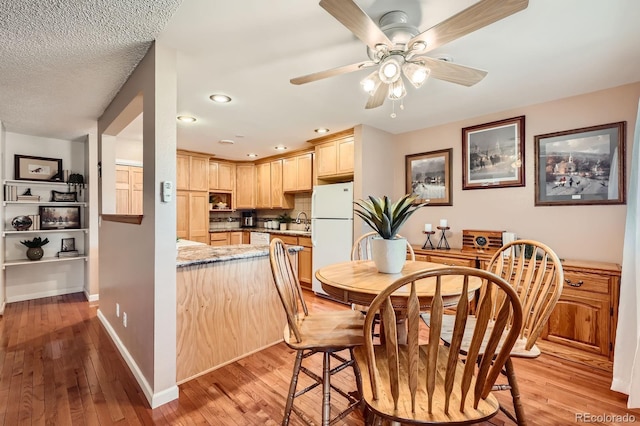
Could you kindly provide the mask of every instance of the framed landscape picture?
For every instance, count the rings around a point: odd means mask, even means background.
[[[525,186],[524,158],[525,122],[525,116],[521,116],[507,119],[464,128],[462,130],[463,178],[462,190]]]
[[[80,206],[57,206],[53,207],[47,206],[39,206],[40,222],[40,229],[44,230],[51,229],[77,229],[81,228],[80,211]]]
[[[613,123],[534,136],[535,162],[535,205],[541,206],[560,205],[625,204],[625,152],[626,122]]]
[[[441,150],[409,155],[406,156],[406,193],[410,193],[419,197],[418,202],[422,202],[429,200],[429,206],[452,206],[452,190],[451,167],[452,149]]]

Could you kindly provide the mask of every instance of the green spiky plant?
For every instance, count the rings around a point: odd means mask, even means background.
[[[27,240],[21,241],[19,242],[29,248],[34,248],[41,247],[49,243],[48,237],[43,240],[40,237],[36,237],[32,239],[34,240]]]
[[[384,239],[394,239],[400,228],[413,213],[420,208],[426,206],[429,202],[415,203],[419,197],[406,194],[393,204],[386,195],[383,198],[370,196],[368,200],[364,200],[354,201],[354,211],[359,216],[374,230]]]

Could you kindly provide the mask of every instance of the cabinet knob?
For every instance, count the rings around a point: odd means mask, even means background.
[[[569,286],[574,287],[580,287],[585,283],[581,280],[577,281],[579,282],[574,283],[569,279],[565,279],[565,281]]]

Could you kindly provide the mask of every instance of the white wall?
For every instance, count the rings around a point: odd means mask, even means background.
[[[118,164],[133,165],[143,165],[143,141],[137,140],[125,139],[121,137],[117,137],[115,151],[115,159]]]
[[[424,242],[422,231],[424,223],[436,224],[442,218],[448,219],[452,234],[449,240],[451,247],[461,247],[462,229],[505,230],[515,232],[520,237],[539,240],[551,246],[561,258],[621,262],[626,209],[626,205],[534,206],[534,136],[549,133],[627,120],[627,147],[631,144],[640,89],[640,82],[619,87],[502,112],[398,135],[394,136],[393,165],[394,192],[397,196],[405,192],[405,155],[453,147],[453,206],[431,207],[427,206],[416,213],[403,228],[402,232],[416,245]],[[512,117],[525,115],[525,163],[526,187],[467,190],[462,190],[461,128]],[[630,158],[627,154],[627,170],[630,164]]]
[[[5,147],[6,133],[4,125],[0,120],[0,176],[2,179],[6,179]],[[5,285],[5,279],[4,274],[0,273],[0,315],[3,314],[6,302]],[[5,240],[0,238],[0,260],[3,261],[5,249]],[[4,209],[0,209],[0,224],[5,224],[5,217]]]
[[[89,230],[89,236],[86,242],[86,251],[88,258],[85,269],[85,285],[84,289],[87,299],[91,302],[97,301],[99,297],[99,277],[98,270],[99,266],[98,213],[98,151],[97,128],[97,121],[95,126],[86,138],[85,165],[84,175],[86,184],[88,191],[85,201],[87,204],[85,223]]]
[[[139,93],[143,96],[144,125],[143,129],[144,151],[143,203],[145,207],[142,223],[138,225],[103,220],[100,229],[100,305],[99,316],[120,350],[153,407],[177,398],[176,373],[176,248],[175,244],[176,208],[174,203],[160,203],[160,181],[175,181],[176,121],[176,91],[175,52],[156,43],[149,51],[98,121],[98,138]],[[127,313],[128,324],[125,328],[121,317],[116,316],[116,303],[120,304],[121,311]]]

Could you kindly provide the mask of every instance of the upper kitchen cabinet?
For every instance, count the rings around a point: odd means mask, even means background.
[[[176,190],[208,191],[209,187],[209,157],[204,155],[199,155],[195,153],[190,153],[178,151],[176,157],[177,166],[176,171]]]
[[[312,175],[313,171],[312,166],[312,153],[308,153],[304,154],[282,159],[283,165],[283,192],[311,192],[313,183]]]
[[[330,180],[335,179],[339,179],[352,176],[354,171],[354,142],[353,129],[309,141],[315,145],[315,156],[317,175],[318,179],[325,179]]]
[[[271,167],[270,163],[264,163],[256,165],[256,179],[257,187],[256,208],[271,208]]]
[[[236,166],[236,191],[235,196],[237,209],[252,209],[256,208],[256,166],[251,163],[238,163]]]
[[[213,161],[209,161],[209,191],[226,191],[230,192],[234,191],[236,182],[235,173],[236,175],[236,165],[232,163]]]
[[[283,159],[280,159],[269,162],[271,178],[270,176],[271,183],[270,208],[278,208],[289,209],[294,207],[294,203],[293,195],[284,193],[283,188]]]

